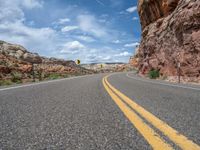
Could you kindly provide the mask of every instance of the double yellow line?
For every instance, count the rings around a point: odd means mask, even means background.
[[[105,76],[102,81],[104,86],[106,90],[124,114],[147,141],[152,147],[153,149],[158,150],[170,150],[174,148],[169,144],[162,138],[160,136],[156,131],[147,124],[144,122],[143,118],[149,123],[161,132],[166,136],[173,142],[182,149],[185,150],[200,150],[200,146],[199,146],[189,139],[183,135],[179,133],[174,129],[158,118],[152,114],[136,103],[128,97],[122,93],[110,84],[107,79],[108,77],[109,76]]]

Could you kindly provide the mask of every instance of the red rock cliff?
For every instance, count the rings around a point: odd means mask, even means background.
[[[146,27],[146,26],[160,18],[164,16],[166,16],[172,12],[173,12],[175,8],[176,8],[179,1],[180,0],[139,0],[138,7],[138,9],[141,21],[142,28]]]
[[[142,28],[142,38],[141,43],[139,47],[139,67],[140,73],[146,73],[152,69],[156,69],[160,70],[161,75],[166,76],[177,76],[177,65],[180,61],[181,67],[181,75],[187,77],[200,78],[200,0],[139,0],[138,5],[138,9],[140,17]]]
[[[1,81],[5,80],[9,80],[13,78],[16,74],[20,76],[20,80],[28,80],[26,81],[32,80],[32,63],[35,63],[34,67],[35,75],[36,78],[43,78],[43,79],[47,78],[52,74],[58,74],[62,76],[80,74],[90,74],[94,72],[91,70],[86,69],[79,66],[73,61],[68,61],[60,59],[52,58],[42,57],[35,53],[32,53],[28,51],[23,47],[19,45],[13,44],[8,43],[3,41],[0,41],[0,84],[1,86]]]

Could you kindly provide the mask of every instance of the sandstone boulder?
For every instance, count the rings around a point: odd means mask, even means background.
[[[42,58],[37,54],[29,53],[25,53],[23,56],[22,60],[32,63],[37,64],[42,63]]]

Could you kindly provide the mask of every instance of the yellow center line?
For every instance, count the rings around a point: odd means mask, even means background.
[[[111,91],[111,90],[106,84],[103,77],[103,84],[106,90],[109,94],[111,97],[122,111],[124,114],[136,128],[142,135],[153,148],[153,149],[158,150],[172,150],[173,148],[162,139],[160,137],[157,133],[144,122],[141,118],[126,105],[118,96]]]
[[[106,78],[105,76],[105,81],[108,86],[122,99],[132,108],[139,114],[152,124],[155,127],[167,136],[167,137],[184,150],[200,150],[200,146],[199,146],[192,141],[188,139],[188,138],[181,134],[177,131],[158,118],[152,114],[136,103],[131,99],[112,86],[107,80],[108,75]]]

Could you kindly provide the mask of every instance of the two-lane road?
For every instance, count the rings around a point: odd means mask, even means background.
[[[200,87],[196,86],[174,85],[157,81],[147,80],[135,77],[134,74],[118,73],[105,78],[106,74],[93,75],[69,79],[60,80],[9,88],[0,90],[0,149],[50,149],[65,149],[74,150],[78,149],[85,150],[95,149],[118,150],[153,149],[158,149],[158,144],[161,148],[174,149],[199,149],[200,141]]]

